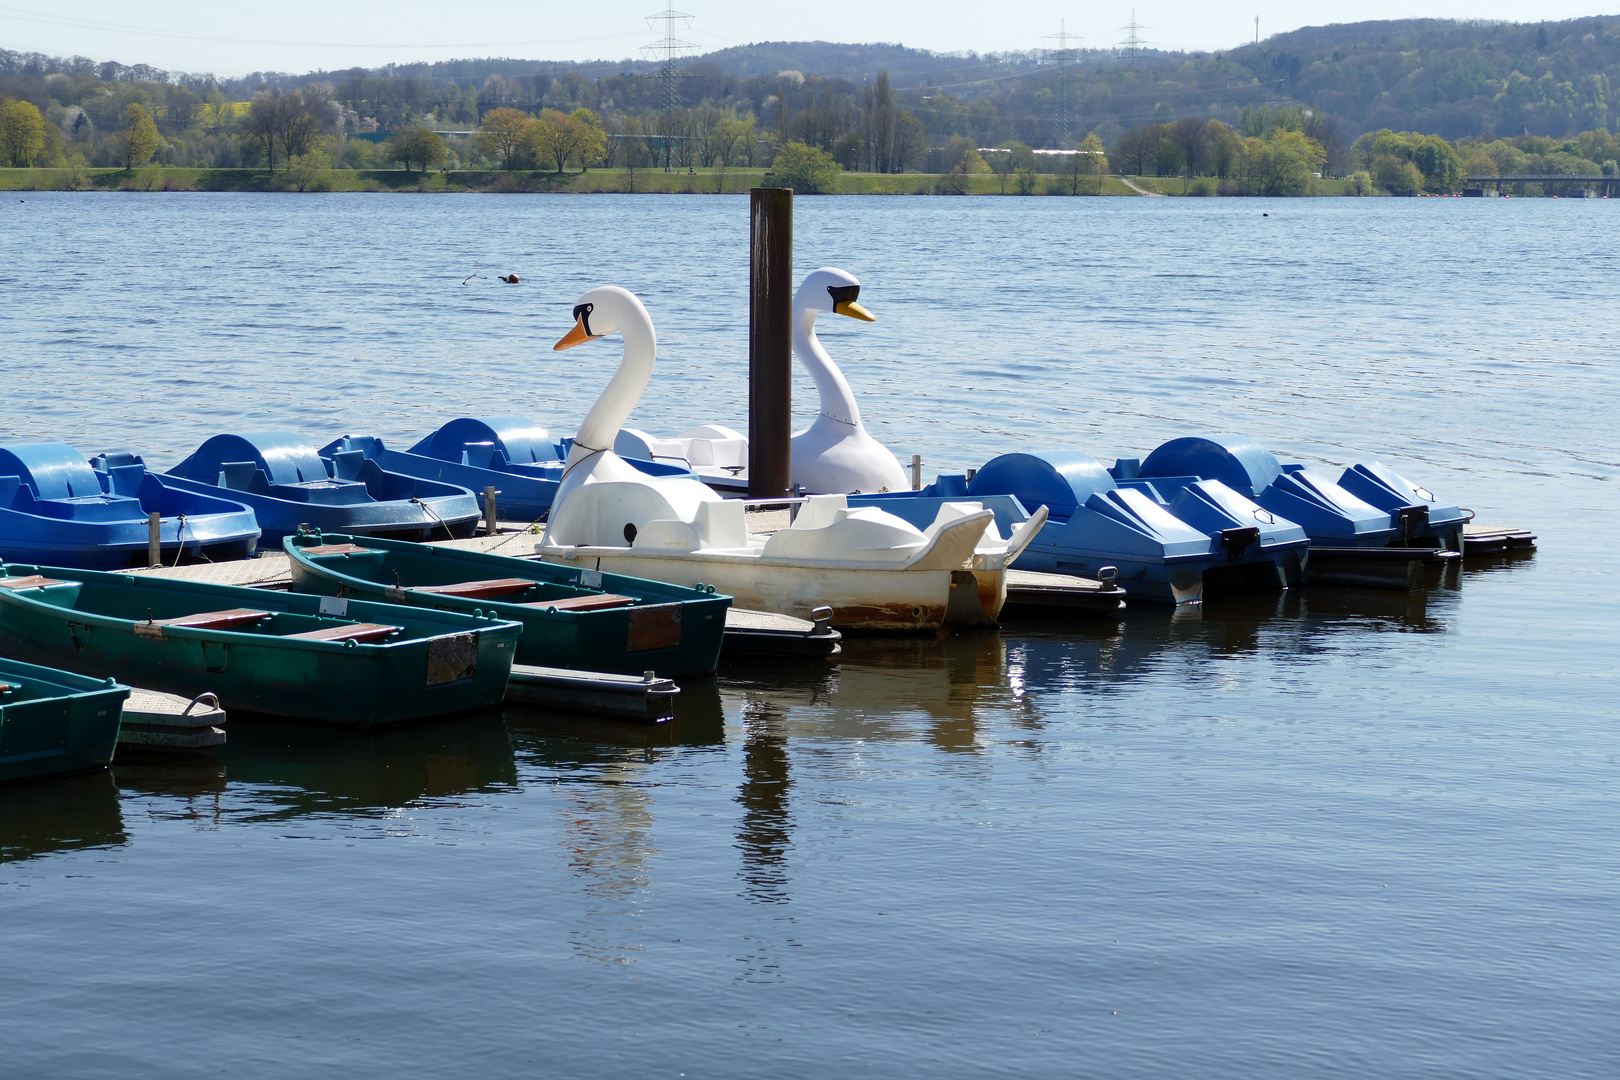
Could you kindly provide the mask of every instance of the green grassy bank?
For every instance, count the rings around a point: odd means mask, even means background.
[[[567,173],[466,170],[422,173],[399,170],[315,170],[269,173],[261,169],[201,169],[149,166],[139,170],[66,168],[0,168],[0,190],[383,192],[601,193],[614,192],[701,194],[740,193],[771,182],[765,169],[679,171],[603,169]],[[1021,195],[1018,178],[990,175],[954,176],[914,173],[896,175],[846,172],[839,176],[839,193],[905,195]],[[1136,186],[1169,195],[1213,193],[1211,184],[1193,180],[1191,190],[1181,178],[1132,177]],[[1032,195],[1070,194],[1069,178],[1049,174],[1037,177]],[[1101,195],[1139,195],[1116,176],[1104,177]],[[1316,195],[1351,194],[1350,181],[1318,181]],[[1082,178],[1080,194],[1093,194],[1097,181]]]

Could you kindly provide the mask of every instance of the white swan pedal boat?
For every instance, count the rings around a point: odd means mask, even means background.
[[[1037,533],[1047,514],[1042,507],[1006,541],[995,531],[994,513],[971,501],[943,504],[934,522],[924,531],[878,508],[850,508],[843,494],[807,498],[790,526],[768,537],[749,535],[744,507],[691,478],[647,476],[627,464],[609,447],[650,381],[656,356],[656,337],[650,316],[635,295],[614,286],[586,292],[574,310],[576,325],[556,346],[559,351],[617,332],[624,337],[624,356],[617,371],[588,414],[570,450],[543,541],[535,549],[546,560],[687,585],[706,584],[733,596],[737,606],[806,617],[819,606],[831,606],[833,626],[853,630],[916,631],[936,628],[947,622],[992,624],[1006,598],[1005,570]]]
[[[811,426],[791,437],[790,481],[806,493],[876,493],[908,490],[909,482],[896,456],[866,430],[852,389],[838,365],[830,357],[815,331],[820,314],[836,314],[871,323],[876,317],[858,302],[861,284],[849,271],[825,266],[808,274],[793,298],[792,351],[817,387],[819,410]],[[711,424],[687,430],[674,438],[660,438],[635,428],[622,428],[615,439],[614,451],[626,457],[682,463],[722,494],[737,496],[748,491],[748,438],[727,426]]]

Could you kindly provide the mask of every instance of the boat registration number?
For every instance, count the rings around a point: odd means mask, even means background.
[[[630,608],[626,651],[635,652],[677,647],[682,643],[682,604],[672,604]]]
[[[425,686],[443,685],[473,678],[476,673],[478,649],[478,634],[472,633],[436,637],[428,640]]]

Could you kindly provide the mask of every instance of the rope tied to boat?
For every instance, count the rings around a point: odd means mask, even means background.
[[[560,486],[574,469],[595,455],[606,452],[606,448],[592,448],[588,444],[584,444],[575,439],[571,446],[583,447],[590,452],[578,460],[565,465],[564,471],[558,482]]]
[[[173,565],[179,567],[184,551],[184,533],[186,525],[186,517],[183,513],[178,516],[176,559]]]
[[[413,496],[409,501],[420,506],[442,526],[446,529],[447,538],[451,539],[455,539],[455,534],[448,524],[433,509],[429,504],[418,496]]]

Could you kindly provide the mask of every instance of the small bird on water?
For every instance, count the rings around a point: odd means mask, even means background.
[[[518,275],[514,273],[507,275],[498,275],[498,279],[508,284],[515,284],[519,283],[520,279]]]

